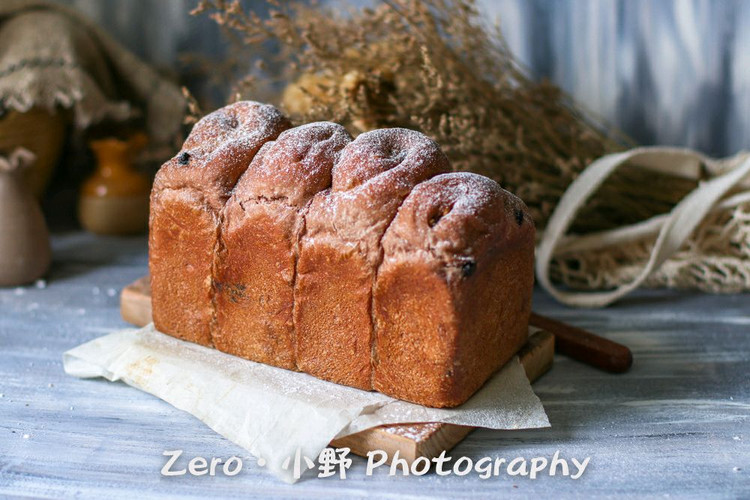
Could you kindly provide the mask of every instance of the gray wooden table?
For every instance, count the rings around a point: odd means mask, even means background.
[[[596,331],[632,347],[636,362],[628,375],[609,375],[559,356],[553,369],[534,386],[553,423],[551,429],[532,431],[475,431],[450,454],[455,457],[550,457],[558,449],[562,457],[592,458],[581,479],[547,475],[534,479],[504,475],[483,480],[473,473],[463,476],[390,477],[383,468],[365,477],[365,461],[355,457],[346,480],[312,478],[290,486],[271,476],[248,456],[243,473],[233,477],[161,477],[164,450],[182,449],[187,457],[247,457],[243,450],[212,432],[196,419],[151,396],[120,383],[74,379],[63,374],[61,356],[64,350],[126,325],[119,316],[118,295],[121,288],[147,271],[146,238],[99,238],[81,233],[69,233],[54,237],[54,266],[47,282],[22,288],[0,289],[0,495],[68,498],[235,497],[416,497],[477,498],[512,494],[518,496],[630,496],[750,497],[750,295],[715,296],[664,291],[643,291],[607,310],[571,310],[557,304],[540,292],[535,296],[535,310]]]

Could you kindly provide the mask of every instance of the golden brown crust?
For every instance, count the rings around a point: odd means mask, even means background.
[[[361,255],[353,246],[342,246],[337,243],[320,241],[307,247],[298,262],[298,276],[295,289],[295,319],[297,343],[296,348],[298,368],[319,378],[367,390],[371,390],[371,323],[369,298],[372,290],[372,276]]]
[[[385,256],[378,272],[374,295],[374,313],[376,325],[374,380],[375,389],[402,399],[430,406],[447,407],[459,405],[467,399],[522,346],[526,338],[533,283],[534,227],[523,203],[489,179],[472,174],[447,174],[435,177],[417,186],[404,202],[382,241]]]
[[[256,361],[288,369],[296,369],[293,315],[297,241],[304,224],[304,214],[312,196],[330,186],[333,165],[341,151],[352,139],[341,125],[325,122],[319,122],[287,130],[263,147],[239,181],[224,211],[220,249],[217,255],[215,271],[216,291],[216,319],[212,331],[213,344],[220,350]]]
[[[151,280],[153,320],[157,329],[176,337],[203,345],[211,345],[210,324],[213,309],[211,300],[212,290],[210,277],[216,238],[217,217],[207,208],[202,193],[189,189],[163,189],[155,196],[152,192],[149,238],[149,263]]]
[[[272,106],[251,102],[238,102],[209,114],[197,123],[178,154],[163,165],[157,174],[151,194],[149,245],[154,323],[159,330],[179,338],[205,345],[211,345],[210,328],[213,316],[212,266],[218,239],[220,212],[238,178],[264,143],[275,138],[280,132],[289,126],[288,120]]]
[[[388,395],[430,406],[449,407],[463,403],[525,343],[533,282],[534,227],[524,204],[489,179],[472,174],[447,174],[449,163],[435,143],[417,132],[394,128],[363,134],[353,141],[338,124],[318,123],[283,131],[289,124],[275,111],[254,103],[238,103],[205,118],[189,137],[182,152],[160,169],[152,195],[150,250],[154,318],[157,328],[171,335],[260,362],[306,372],[323,379],[368,390],[374,388]]]
[[[297,362],[300,369],[320,378],[368,390],[372,388],[372,288],[380,258],[380,240],[403,200],[416,184],[437,174],[449,171],[449,161],[433,141],[418,132],[404,129],[383,129],[362,134],[345,148],[333,171],[332,188],[315,196],[306,219],[306,232],[301,240],[296,289],[295,323],[297,340]]]
[[[268,204],[259,204],[245,210],[240,204],[229,201],[225,211],[222,233],[222,252],[218,254],[215,278],[216,293],[215,297],[216,319],[211,334],[216,349],[248,359],[288,369],[295,369],[292,318],[293,302],[292,287],[295,265],[291,244],[296,216],[295,209]]]
[[[446,361],[455,358],[458,329],[451,292],[432,264],[415,259],[402,261],[379,275],[374,295],[374,312],[376,324],[376,334],[373,385],[374,389],[397,398],[437,406],[446,400],[451,390],[450,378],[444,376],[451,367]]]

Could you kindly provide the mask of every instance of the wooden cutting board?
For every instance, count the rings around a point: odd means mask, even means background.
[[[381,450],[386,452],[390,460],[396,452],[410,464],[419,457],[431,458],[439,456],[441,452],[450,450],[475,428],[470,427],[439,423],[421,423],[415,424],[386,425],[366,430],[331,442],[332,447],[349,447],[354,454],[366,457],[369,450]],[[554,348],[554,336],[548,332],[540,330],[529,337],[528,342],[518,354],[529,380],[533,382],[549,370],[553,362]],[[139,327],[149,324],[152,320],[150,279],[146,276],[125,287],[121,294],[121,313],[124,320]]]

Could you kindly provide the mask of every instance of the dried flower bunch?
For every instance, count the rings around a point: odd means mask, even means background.
[[[571,181],[591,160],[622,147],[576,107],[557,87],[545,81],[538,83],[530,79],[514,59],[497,28],[484,25],[473,0],[384,0],[373,8],[352,9],[337,4],[324,6],[297,1],[282,2],[267,0],[269,16],[261,16],[243,7],[238,0],[202,0],[193,14],[206,13],[260,58],[256,75],[242,79],[237,90],[246,96],[248,88],[257,94],[258,70],[263,73],[262,81],[285,84],[281,105],[297,123],[331,119],[345,125],[354,134],[375,128],[397,126],[417,129],[437,140],[456,168],[487,175],[526,201],[540,229],[544,227],[554,207]],[[670,178],[654,179],[654,174],[631,169],[609,181],[602,193],[581,215],[572,230],[586,232],[640,220],[669,210],[694,185],[682,185]]]

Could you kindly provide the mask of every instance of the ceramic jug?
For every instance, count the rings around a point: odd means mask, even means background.
[[[51,261],[51,250],[48,230],[43,215],[36,199],[32,194],[24,178],[24,171],[34,161],[34,155],[23,149],[17,149],[8,157],[0,157],[0,286],[15,286],[31,282],[42,277],[48,269]]]
[[[108,235],[123,235],[140,233],[146,230],[148,223],[150,183],[146,177],[134,169],[131,162],[132,153],[141,147],[145,141],[144,137],[139,135],[128,141],[110,138],[93,141],[89,144],[97,159],[96,171],[83,184],[79,201],[79,219],[84,228],[94,233]]]

